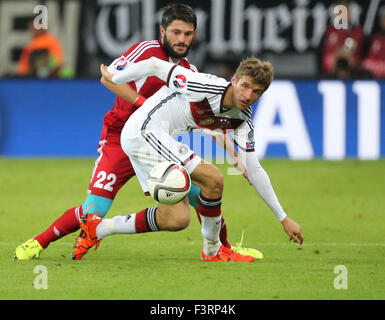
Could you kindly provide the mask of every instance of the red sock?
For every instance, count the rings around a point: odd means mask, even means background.
[[[160,231],[160,230],[156,222],[156,214],[157,210],[156,206],[151,208],[147,208],[135,214],[135,227],[136,233],[143,233],[147,232]]]
[[[231,244],[228,242],[227,235],[227,231],[226,222],[222,216],[221,222],[220,239],[221,243],[226,247],[231,248]],[[196,209],[196,213],[199,221],[201,224],[201,219],[197,210]]]
[[[33,238],[38,241],[43,248],[46,248],[52,242],[57,240],[70,233],[74,232],[80,228],[80,222],[83,214],[81,205],[68,210],[60,217],[48,228],[42,233]]]

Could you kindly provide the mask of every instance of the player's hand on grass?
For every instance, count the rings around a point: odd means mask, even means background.
[[[100,70],[102,75],[104,79],[112,83],[113,83],[112,78],[114,74],[113,74],[109,72],[108,71],[107,66],[106,66],[103,64],[100,65]]]
[[[290,241],[292,240],[297,243],[301,245],[303,243],[304,239],[302,234],[302,230],[299,224],[294,221],[288,217],[287,217],[281,222],[285,231],[289,236],[290,237]]]

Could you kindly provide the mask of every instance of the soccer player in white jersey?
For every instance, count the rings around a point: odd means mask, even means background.
[[[168,85],[163,87],[145,102],[142,107],[133,114],[124,126],[121,137],[121,144],[124,151],[130,158],[135,171],[144,192],[148,193],[146,180],[151,169],[161,161],[168,160],[182,164],[190,174],[193,183],[197,184],[201,189],[198,199],[202,224],[201,232],[204,239],[202,254],[202,261],[253,261],[254,258],[241,255],[222,245],[219,239],[219,232],[221,217],[221,201],[223,189],[223,177],[216,167],[202,160],[187,146],[175,140],[172,136],[190,129],[233,130],[234,139],[239,148],[239,153],[244,160],[248,178],[259,194],[276,215],[289,238],[302,245],[303,239],[301,227],[286,215],[277,198],[267,175],[261,166],[255,154],[253,129],[250,106],[267,90],[273,78],[273,69],[270,63],[261,61],[256,58],[249,58],[241,62],[230,82],[212,75],[197,73],[155,58],[151,58],[129,66],[114,75],[108,72],[105,66],[101,66],[102,75],[107,80],[117,84],[145,76],[156,76]],[[134,233],[136,213],[125,217],[120,216],[103,220],[90,213],[81,226],[87,235],[87,239],[92,245],[107,235],[118,233]],[[157,208],[151,208],[155,218],[148,223],[161,230],[162,218],[173,217],[188,226],[190,219],[188,203],[186,199],[175,205],[159,204]]]

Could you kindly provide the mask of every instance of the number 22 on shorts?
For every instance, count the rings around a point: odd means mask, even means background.
[[[113,185],[116,181],[116,175],[113,173],[108,174],[104,171],[100,171],[97,175],[98,180],[94,183],[94,187],[104,189],[111,192],[113,191]],[[104,182],[107,181],[107,183]]]

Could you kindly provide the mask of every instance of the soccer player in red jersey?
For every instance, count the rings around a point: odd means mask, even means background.
[[[151,96],[166,83],[154,76],[138,80],[118,85],[107,82],[101,78],[101,82],[110,90],[117,95],[113,108],[105,116],[98,150],[99,156],[95,163],[90,182],[86,201],[81,205],[69,209],[53,223],[42,233],[16,247],[15,258],[23,260],[38,258],[42,250],[48,247],[50,243],[55,241],[70,233],[77,231],[84,213],[97,213],[103,218],[110,208],[117,193],[128,180],[135,175],[130,160],[120,147],[120,134],[125,123],[132,113],[143,104],[146,98]],[[196,26],[196,15],[192,8],[183,4],[176,4],[165,7],[160,28],[162,40],[143,41],[134,45],[120,57],[111,64],[110,68],[124,68],[126,64],[135,63],[152,57],[156,57],[165,61],[171,62],[196,72],[196,68],[189,63],[186,57],[194,35]],[[80,260],[89,248],[82,246],[82,231],[74,244],[73,259]],[[179,230],[184,227],[183,222],[173,219],[168,219],[168,226],[164,226],[164,230]],[[150,219],[147,212],[142,212],[138,221],[144,222],[137,228],[143,232],[151,231],[146,223]],[[227,239],[226,222],[222,219],[220,238],[223,245],[231,247]],[[197,210],[196,197],[199,193],[199,188],[195,186],[189,196],[190,202]],[[260,252],[256,250],[248,250],[248,254],[255,254],[258,258],[262,257]]]

